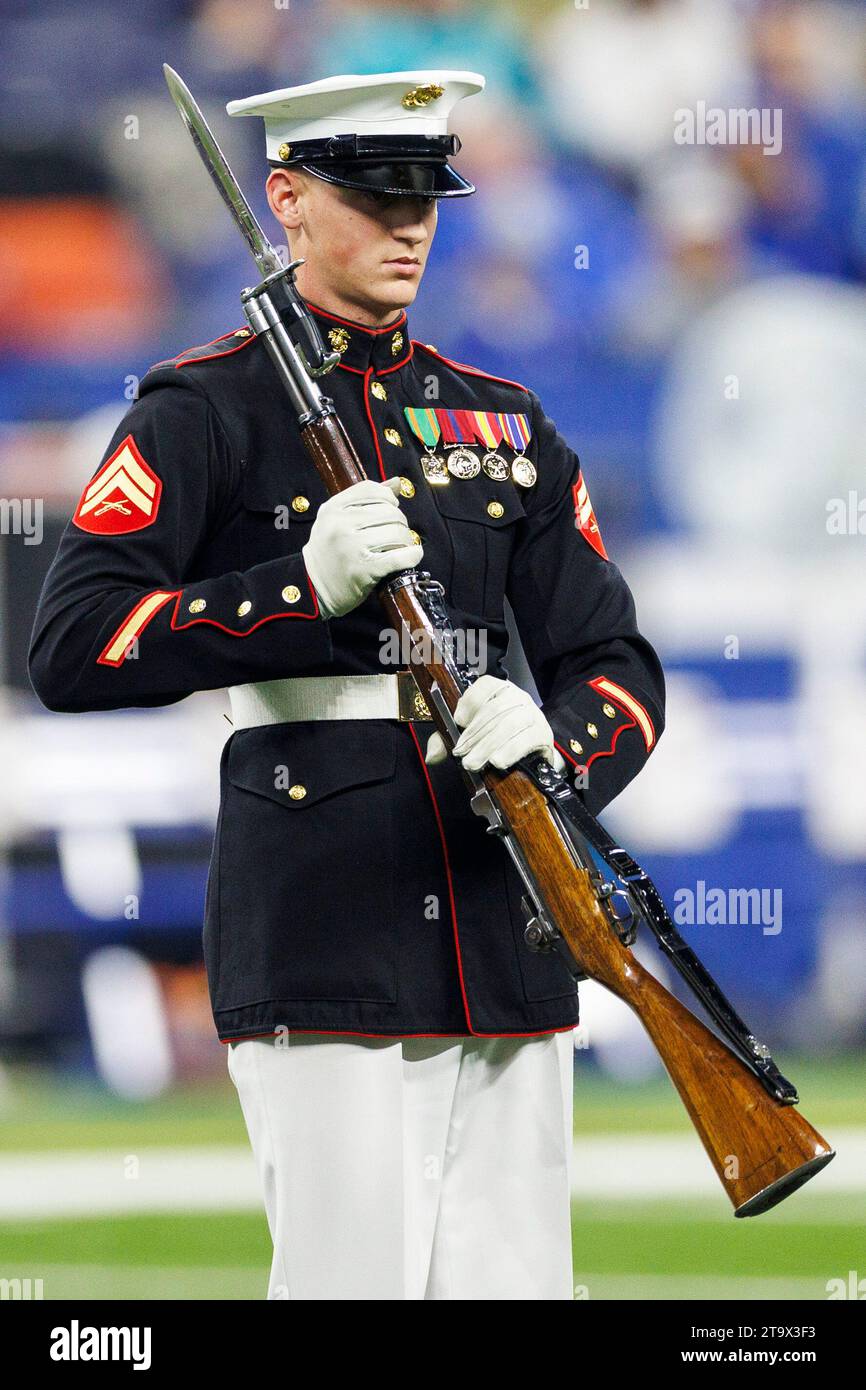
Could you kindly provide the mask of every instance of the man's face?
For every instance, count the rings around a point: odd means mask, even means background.
[[[376,195],[332,184],[303,171],[274,170],[267,181],[271,207],[286,229],[293,258],[304,257],[306,262],[298,278],[304,294],[315,302],[323,293],[374,314],[405,308],[414,301],[424,270],[437,223],[437,201],[429,197]]]

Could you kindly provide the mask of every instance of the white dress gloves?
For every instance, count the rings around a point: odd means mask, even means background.
[[[320,506],[301,555],[317,595],[324,618],[343,616],[357,607],[384,576],[421,563],[423,547],[412,542],[410,528],[398,502],[400,479],[392,478],[380,483],[366,479],[325,500]],[[478,770],[488,763],[503,771],[530,752],[541,751],[558,772],[566,762],[555,748],[551,726],[530,695],[509,681],[483,674],[464,692],[455,709],[455,721],[463,731],[453,751],[467,769]],[[447,747],[437,731],[427,741],[426,763],[440,763],[447,755]]]
[[[559,773],[565,766],[565,760],[555,747],[553,731],[543,713],[529,694],[509,681],[483,674],[461,696],[454,712],[455,721],[463,730],[453,750],[468,770],[480,770],[487,762],[504,771],[529,752],[540,751]],[[447,755],[446,746],[439,732],[434,732],[427,743],[426,762],[432,764],[442,762]]]
[[[423,555],[423,548],[412,541],[408,522],[398,503],[400,478],[391,478],[382,483],[363,480],[329,498],[320,505],[302,554],[309,577],[316,591],[323,617],[329,618],[342,616],[359,606],[382,578],[401,569],[418,565]]]

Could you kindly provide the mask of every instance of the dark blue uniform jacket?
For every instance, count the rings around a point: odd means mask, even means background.
[[[503,848],[472,813],[455,759],[427,769],[422,756],[432,725],[383,720],[286,723],[238,731],[228,740],[221,762],[221,804],[207,892],[204,949],[215,1021],[222,1040],[287,1028],[365,1034],[528,1034],[570,1027],[578,1020],[576,989],[561,962],[525,948],[519,882]],[[262,344],[243,329],[151,369],[82,496],[46,580],[35,623],[30,668],[35,691],[50,709],[71,712],[169,704],[199,690],[298,676],[394,672],[383,654],[384,613],[374,595],[346,617],[324,621],[300,553],[326,491],[300,442],[297,423]],[[605,553],[577,457],[526,388],[457,363],[409,337],[405,315],[386,329],[370,330],[315,309],[321,331],[342,349],[340,365],[324,380],[371,479],[400,475],[408,481],[400,504],[425,548],[422,566],[443,582],[456,626],[486,635],[488,672],[499,676],[507,639],[502,603],[507,595],[544,708],[570,770],[586,767],[584,797],[592,812],[599,812],[639,771],[662,731],[664,686],[657,655],[638,631],[630,589]],[[526,417],[537,481],[528,488],[481,474],[431,486],[403,408],[433,407]],[[502,443],[498,451],[510,462],[519,450]]]

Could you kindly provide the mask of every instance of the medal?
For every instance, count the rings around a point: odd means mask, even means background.
[[[511,475],[515,483],[526,488],[533,486],[538,478],[535,466],[523,451],[529,444],[531,437],[531,430],[529,417],[525,415],[505,413],[498,416],[501,425],[503,438],[516,453],[511,463]]]
[[[472,450],[462,445],[453,448],[447,458],[447,468],[449,473],[456,478],[463,479],[471,479],[477,476],[481,470],[481,464],[477,454]]]
[[[405,417],[412,432],[425,448],[420,460],[425,479],[432,485],[448,484],[450,477],[466,480],[477,478],[483,469],[485,476],[499,483],[511,479],[523,488],[532,487],[537,479],[536,467],[523,451],[530,444],[531,430],[529,416],[521,414],[480,411],[454,408],[417,406],[404,408]],[[497,451],[503,442],[516,454],[510,465],[506,455]],[[477,445],[485,446],[483,458],[479,454]]]
[[[427,481],[433,485],[448,484],[450,480],[447,466],[444,458],[430,451],[422,455],[420,459],[423,472]]]
[[[499,481],[509,478],[509,468],[507,460],[501,455],[494,451],[489,451],[482,457],[482,467],[487,477]]]
[[[531,487],[537,481],[537,470],[531,460],[525,454],[519,454],[512,460],[511,469],[512,477],[516,483],[523,487]]]

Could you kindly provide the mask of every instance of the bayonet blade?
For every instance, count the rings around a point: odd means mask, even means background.
[[[267,277],[283,269],[284,263],[277,251],[268,239],[247,200],[203,114],[183,80],[168,64],[163,64],[163,70],[170,94],[198,150],[203,162],[248,245],[263,276]]]

